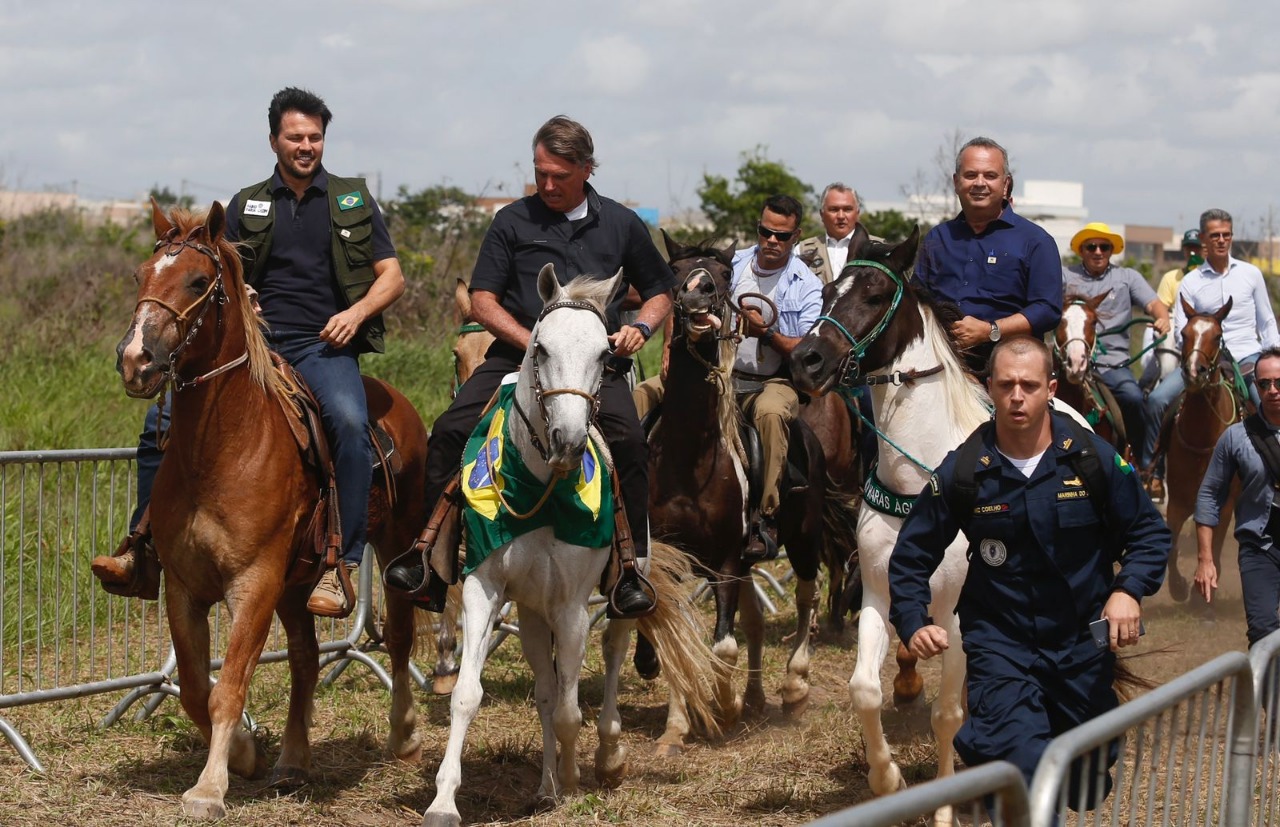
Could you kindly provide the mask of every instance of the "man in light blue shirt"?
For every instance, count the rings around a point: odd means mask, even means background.
[[[1211,313],[1225,306],[1228,299],[1233,303],[1223,323],[1224,346],[1240,366],[1255,405],[1260,401],[1252,380],[1252,368],[1261,349],[1280,346],[1280,335],[1265,281],[1257,267],[1231,256],[1232,217],[1222,209],[1210,209],[1202,214],[1200,220],[1200,237],[1205,246],[1205,262],[1183,278],[1174,307],[1173,329],[1175,336],[1175,348],[1181,349],[1181,333],[1187,319],[1184,301],[1197,313]],[[1146,408],[1147,428],[1142,464],[1146,468],[1155,460],[1154,449],[1166,410],[1186,387],[1180,370],[1166,377],[1149,395]],[[1153,499],[1163,498],[1163,467],[1157,468],[1150,488]]]
[[[1195,579],[1196,590],[1209,602],[1218,584],[1218,574],[1212,553],[1212,537],[1235,476],[1240,476],[1241,488],[1236,504],[1235,517],[1243,600],[1246,614],[1248,642],[1251,646],[1280,627],[1280,551],[1277,547],[1277,535],[1280,531],[1280,512],[1276,512],[1276,485],[1280,480],[1272,478],[1248,433],[1247,423],[1233,424],[1219,439],[1198,493],[1195,514],[1198,551],[1198,563]],[[1253,425],[1262,439],[1275,442],[1280,431],[1280,348],[1271,347],[1261,353],[1256,362],[1255,378],[1262,400]]]

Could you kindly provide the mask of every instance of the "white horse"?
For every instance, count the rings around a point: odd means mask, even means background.
[[[906,273],[914,259],[919,234],[913,233],[902,245],[850,251],[850,264],[824,300],[824,313],[792,356],[792,374],[803,391],[822,393],[863,371],[873,394],[876,423],[881,432],[875,476],[883,489],[911,499],[928,483],[932,470],[977,427],[990,418],[988,394],[965,373],[931,304],[922,301],[906,283]],[[888,566],[904,518],[879,511],[864,502],[856,529],[864,591],[860,616],[857,661],[849,686],[852,703],[861,718],[872,792],[880,796],[905,786],[885,737],[880,716],[884,699],[880,671],[890,644]],[[955,607],[967,573],[966,541],[962,534],[947,546],[942,563],[931,579],[930,616],[947,631],[951,645],[942,655],[941,687],[932,709],[932,726],[937,741],[939,777],[954,774],[953,739],[963,721],[962,692],[966,666]],[[950,809],[938,811],[938,823],[950,822]]]
[[[462,823],[455,799],[461,779],[461,756],[466,732],[477,713],[483,693],[480,680],[490,631],[505,601],[516,602],[522,649],[535,674],[535,701],[542,727],[544,755],[538,803],[553,803],[577,789],[579,778],[575,743],[583,720],[578,700],[578,682],[590,629],[589,601],[611,556],[609,547],[583,547],[558,540],[548,525],[524,534],[495,550],[463,582],[463,649],[456,687],[452,693],[450,735],[436,780],[436,795],[424,816],[423,827],[453,826]],[[621,271],[609,280],[579,278],[562,288],[549,264],[539,273],[538,288],[545,305],[531,338],[514,390],[515,404],[523,413],[509,418],[507,451],[516,451],[531,474],[548,485],[562,474],[577,474],[590,433],[598,452],[607,450],[591,424],[609,347],[604,308],[621,282]],[[658,610],[640,623],[658,651],[669,683],[693,675],[677,687],[691,701],[708,694],[701,684],[711,663],[710,650],[688,653],[703,638],[687,595],[657,570],[666,560],[683,560],[682,553],[654,543],[650,576],[658,593]],[[604,696],[597,724],[596,779],[604,786],[617,786],[625,771],[625,749],[621,744],[617,694],[620,671],[635,621],[611,621],[603,633],[605,675]]]

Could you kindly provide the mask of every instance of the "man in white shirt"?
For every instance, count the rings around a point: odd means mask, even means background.
[[[855,190],[840,182],[834,182],[824,189],[821,204],[820,215],[825,231],[825,239],[815,236],[804,240],[796,247],[796,253],[818,276],[823,284],[837,279],[847,260],[850,241],[857,227],[861,211],[861,200]]]
[[[1173,327],[1176,348],[1180,349],[1182,330],[1187,320],[1184,301],[1197,313],[1215,312],[1231,300],[1231,308],[1223,323],[1224,345],[1240,367],[1256,406],[1260,403],[1253,382],[1252,369],[1262,349],[1280,345],[1280,335],[1265,281],[1259,269],[1230,255],[1233,232],[1232,216],[1223,209],[1210,209],[1202,214],[1200,220],[1200,239],[1204,246],[1205,262],[1185,275],[1178,291],[1178,300],[1174,302]],[[1145,466],[1152,464],[1155,445],[1166,410],[1186,387],[1180,370],[1165,377],[1149,396],[1146,407],[1147,425],[1146,444],[1142,459]],[[1153,499],[1163,497],[1162,469],[1157,468],[1150,487]]]

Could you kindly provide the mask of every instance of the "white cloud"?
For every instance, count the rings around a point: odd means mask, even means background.
[[[622,95],[642,90],[649,76],[650,60],[647,50],[624,35],[593,37],[589,35],[579,46],[579,68],[582,79],[590,88],[608,94]]]

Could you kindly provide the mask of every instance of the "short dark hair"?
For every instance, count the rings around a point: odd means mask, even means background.
[[[1042,340],[1028,335],[1018,335],[1007,338],[1002,338],[993,348],[987,362],[987,376],[993,376],[997,356],[1007,350],[1016,355],[1024,355],[1028,353],[1038,353],[1043,359],[1045,366],[1046,380],[1054,378],[1053,357],[1051,350]]]
[[[799,200],[789,195],[783,194],[776,194],[765,200],[761,212],[768,210],[777,214],[790,217],[795,217],[797,228],[803,222],[803,206]]]
[[[535,152],[539,144],[552,155],[579,166],[590,166],[594,172],[599,165],[594,156],[594,145],[591,135],[584,126],[565,115],[557,115],[545,122],[536,132],[532,142],[532,148]]]
[[[1280,346],[1272,346],[1262,350],[1255,362],[1255,373],[1257,367],[1265,359],[1280,359]]]
[[[327,127],[332,119],[332,113],[323,100],[317,95],[307,90],[295,87],[287,87],[274,94],[269,107],[269,125],[272,137],[279,135],[283,115],[290,111],[297,111],[308,116],[319,117],[322,124],[322,134],[327,132]]]
[[[1199,228],[1202,235],[1207,232],[1207,224],[1211,221],[1224,221],[1233,225],[1233,220],[1231,214],[1223,209],[1211,208],[1201,214],[1199,224]]]

